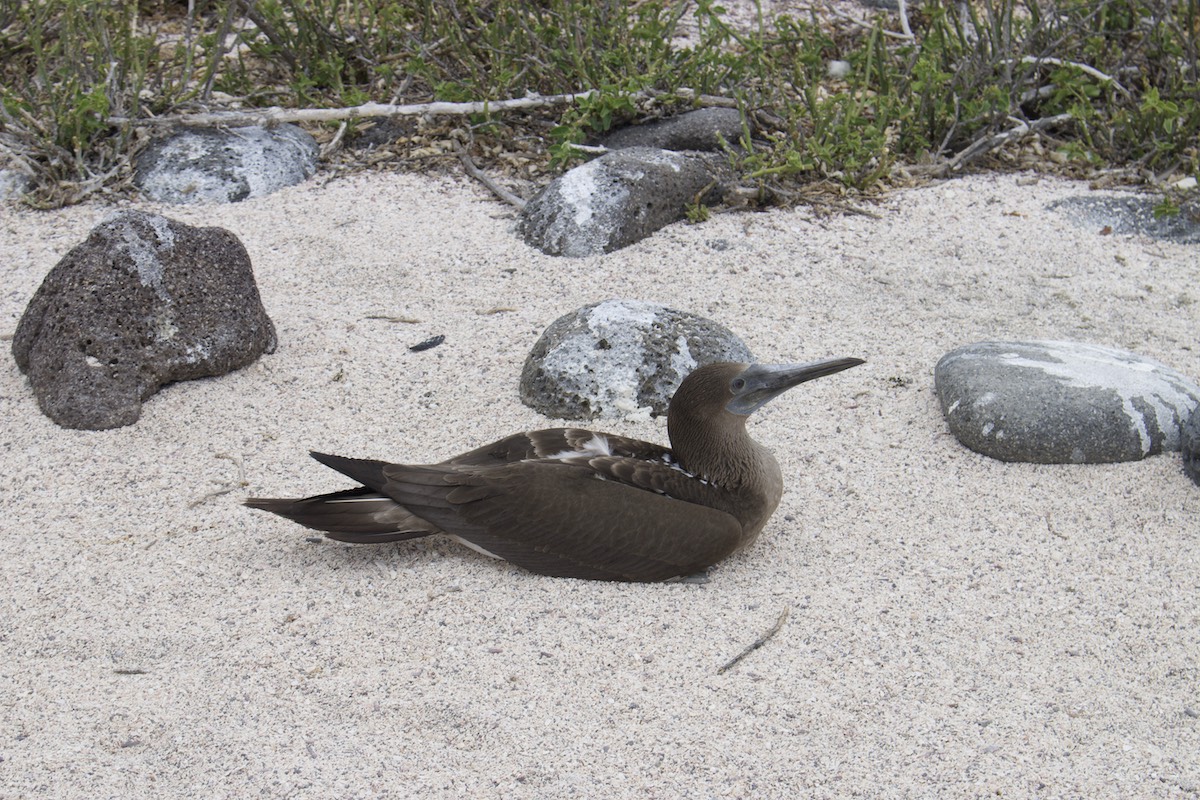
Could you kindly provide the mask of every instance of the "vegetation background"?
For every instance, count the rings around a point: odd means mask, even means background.
[[[152,136],[190,112],[271,107],[336,109],[375,103],[463,102],[592,91],[571,103],[548,102],[525,110],[413,116],[391,121],[377,149],[345,147],[382,121],[351,115],[312,126],[329,164],[353,169],[381,163],[423,170],[462,151],[499,174],[532,181],[582,155],[575,145],[612,126],[704,105],[733,105],[745,114],[743,141],[730,143],[729,157],[757,203],[788,204],[819,193],[863,193],[968,168],[1036,168],[1107,182],[1152,186],[1162,193],[1161,213],[1177,213],[1186,188],[1200,175],[1200,0],[1003,0],[961,3],[941,0],[849,13],[834,1],[782,15],[755,3],[737,21],[713,0],[172,0],[0,0],[0,162],[32,179],[26,203],[53,208],[127,187],[133,158]]]

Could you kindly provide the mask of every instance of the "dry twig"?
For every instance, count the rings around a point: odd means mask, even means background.
[[[750,654],[764,645],[780,631],[787,619],[790,612],[790,606],[784,609],[771,629],[770,629],[728,662],[718,669],[718,674],[722,674],[729,670]]]
[[[248,486],[249,483],[245,476],[243,460],[228,453],[217,453],[213,457],[230,461],[238,468],[238,478],[236,482],[228,483],[221,488],[212,491],[188,503],[188,508],[194,508],[216,498]]]
[[[902,32],[904,37],[911,41],[915,39],[910,26],[908,18],[906,0],[898,0],[898,12],[901,24]]]
[[[467,173],[480,182],[495,195],[500,199],[520,210],[524,209],[527,201],[508,191],[496,183],[477,166],[463,147],[455,142],[455,150]]]
[[[1015,123],[1014,127],[1004,132],[979,138],[951,159],[947,166],[950,172],[959,170],[966,164],[985,153],[993,151],[1012,141],[1018,140],[1028,135],[1072,120],[1071,114],[1065,113],[1028,122],[1010,117],[1010,121]]]
[[[106,118],[108,123],[114,125],[128,124],[141,127],[174,126],[216,127],[269,126],[282,123],[323,122],[382,117],[409,116],[464,116],[514,110],[524,110],[575,103],[596,94],[598,89],[551,95],[531,93],[524,97],[492,101],[454,102],[436,102],[405,104],[366,103],[358,106],[323,109],[312,108],[294,109],[275,107],[242,111],[219,111],[203,113],[188,113],[143,119],[115,116]],[[701,107],[737,107],[737,101],[732,98],[696,93],[693,89],[681,88],[672,95]],[[654,99],[668,94],[660,91],[646,90],[632,94],[633,98]]]
[[[1027,55],[1020,59],[1020,63],[1035,64],[1047,64],[1055,66],[1071,66],[1097,79],[1110,84],[1124,96],[1130,97],[1130,91],[1113,77],[1085,63],[1070,61],[1052,57],[1038,57]],[[1013,63],[1011,59],[1005,63]]]

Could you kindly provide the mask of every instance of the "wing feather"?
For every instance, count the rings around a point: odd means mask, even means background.
[[[671,457],[669,448],[652,443],[608,433],[575,428],[555,428],[518,433],[447,460],[442,464],[487,466],[536,459],[559,457],[567,453],[585,454],[589,452],[587,448],[599,437],[603,440],[608,451],[611,455],[651,460],[660,460]]]

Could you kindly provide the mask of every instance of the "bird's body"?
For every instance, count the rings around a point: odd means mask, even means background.
[[[279,514],[343,542],[378,543],[445,533],[475,549],[542,574],[600,580],[661,581],[699,573],[754,540],[778,505],[783,489],[782,473],[772,454],[745,433],[745,420],[755,409],[795,384],[863,363],[857,359],[831,359],[810,364],[781,366],[717,364],[697,369],[684,380],[668,408],[668,430],[673,448],[607,433],[573,428],[548,429],[517,434],[434,465],[405,465],[312,453],[315,459],[363,484],[359,488],[302,499],[249,499],[247,505]]]

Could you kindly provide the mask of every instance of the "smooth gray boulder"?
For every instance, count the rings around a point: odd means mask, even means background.
[[[142,402],[167,383],[222,374],[246,365],[276,347],[275,329],[262,306],[246,250],[232,233],[219,228],[196,228],[156,215],[128,211],[101,224],[50,271],[28,305],[18,325],[11,348],[19,369],[27,374],[41,410],[56,423],[67,428],[99,430],[131,425],[139,419]]]
[[[704,108],[675,116],[620,128],[599,138],[598,144],[613,150],[634,147],[649,147],[675,151],[721,151],[724,143],[732,147],[737,147],[743,132],[742,119],[739,110],[731,108]]]
[[[1181,446],[1181,424],[1200,403],[1200,387],[1175,370],[1133,353],[1097,345],[1054,341],[980,342],[960,347],[946,354],[935,367],[935,387],[946,419],[953,434],[968,448],[1000,460],[1041,463],[1105,463],[1136,460]]]
[[[1184,472],[1200,487],[1200,406],[1197,406],[1183,426],[1181,433],[1181,449]]]
[[[525,404],[547,416],[566,419],[641,418],[665,414],[670,400],[682,379],[698,366],[721,361],[752,362],[750,350],[733,332],[711,320],[650,302],[631,300],[609,300],[587,306],[559,318],[546,329],[526,359],[520,381],[520,397]]]
[[[290,185],[301,183],[316,172],[319,147],[308,133],[293,125],[282,124],[269,129],[255,126],[224,130],[201,128],[185,128],[168,137],[152,143],[137,159],[134,182],[146,196],[154,200],[177,204],[207,202],[230,203],[268,194]]]
[[[685,217],[687,206],[698,199],[707,205],[720,202],[729,183],[728,166],[720,155],[691,152],[683,153],[651,148],[636,147],[608,153],[569,171],[553,181],[525,206],[518,228],[527,243],[548,254],[580,257],[614,251],[640,240],[669,224]]]

